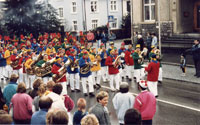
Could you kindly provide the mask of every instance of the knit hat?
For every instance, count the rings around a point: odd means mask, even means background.
[[[140,80],[139,84],[140,86],[141,87],[145,89],[148,88],[147,83],[147,81],[145,80]]]
[[[114,45],[114,42],[110,42],[110,45]]]
[[[122,41],[121,45],[125,45],[124,41],[123,43]]]
[[[140,44],[138,44],[137,43],[136,48],[140,48]]]

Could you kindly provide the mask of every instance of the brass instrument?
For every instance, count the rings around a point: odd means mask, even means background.
[[[58,82],[65,76],[67,71],[66,67],[72,63],[72,61],[69,57],[67,61],[59,70],[58,69],[59,74],[54,74],[52,77],[53,81],[57,83]]]
[[[80,68],[80,73],[82,74],[86,74],[90,71],[91,67],[91,62],[90,64],[86,64],[86,65]]]
[[[79,60],[77,59],[69,66],[71,67],[71,71],[74,71],[75,68],[78,68],[79,64]]]
[[[144,58],[147,54],[148,50],[147,48],[143,48],[143,49],[142,53],[140,50],[139,55],[138,64],[142,64],[144,62]]]
[[[36,67],[35,70],[35,75],[39,77],[42,77],[51,73],[52,65],[56,58],[54,58],[50,60],[43,64],[42,63],[42,67]]]
[[[117,68],[119,67],[117,66],[119,66],[121,62],[121,57],[123,56],[120,55],[118,56],[117,57],[114,62],[114,67]]]
[[[10,64],[12,68],[17,68],[19,65],[19,58],[22,57],[23,52],[21,52],[16,58],[16,60],[11,62],[11,64]]]
[[[38,61],[42,59],[42,53],[41,53],[37,56],[36,60],[35,60],[30,64],[30,68],[25,68],[26,73],[30,75],[34,75],[35,74],[35,70],[36,66],[35,65]]]

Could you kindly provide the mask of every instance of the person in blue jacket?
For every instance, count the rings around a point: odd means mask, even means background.
[[[3,49],[4,48],[0,47],[0,80],[3,81],[4,81],[4,77],[5,73],[4,70],[5,72],[6,63],[6,59],[4,57]]]
[[[69,74],[70,82],[71,92],[74,92],[76,90],[78,92],[80,92],[80,85],[79,80],[80,80],[79,76],[78,61],[78,57],[76,53],[78,52],[74,49],[72,49],[70,50],[71,54],[67,57],[71,60],[71,64],[67,67],[67,71]],[[77,84],[74,84],[75,83]]]
[[[87,92],[86,81],[88,81],[89,89],[89,94],[91,96],[95,96],[93,92],[94,92],[94,89],[92,81],[93,81],[92,78],[90,67],[91,67],[90,64],[91,66],[91,61],[90,59],[87,51],[84,51],[83,53],[83,57],[80,58],[79,63],[80,70],[79,74],[81,78],[82,85],[84,96],[87,96],[88,95]]]

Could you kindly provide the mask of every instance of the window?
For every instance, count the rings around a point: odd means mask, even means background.
[[[76,13],[77,11],[77,6],[76,2],[72,2],[72,13]]]
[[[146,21],[150,21],[155,20],[155,0],[144,0],[144,20]]]
[[[72,25],[73,29],[71,30],[76,31],[78,30],[78,25],[76,20],[74,20],[73,22],[72,20]]]
[[[98,20],[92,20],[92,29],[94,29],[98,27]]]
[[[59,8],[59,16],[62,17],[63,17],[63,8]]]
[[[110,3],[110,10],[113,11],[117,11],[117,1],[115,0],[111,0]]]
[[[91,12],[97,12],[98,6],[98,1],[96,0],[91,0]]]
[[[112,22],[112,29],[117,29],[118,27],[118,25],[117,18],[114,18],[114,22]]]

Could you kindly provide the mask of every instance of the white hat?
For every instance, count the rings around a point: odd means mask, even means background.
[[[140,80],[139,85],[143,88],[148,88],[147,83],[147,81],[145,80]]]

